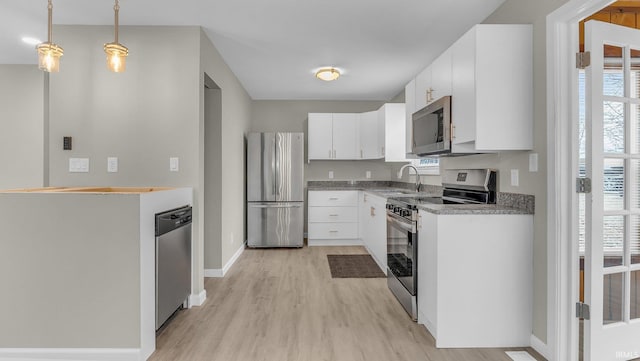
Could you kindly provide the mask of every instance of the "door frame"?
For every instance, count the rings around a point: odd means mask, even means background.
[[[577,76],[575,69],[575,54],[578,50],[578,22],[615,1],[613,0],[571,0],[547,16],[546,30],[547,66],[547,203],[547,343],[546,356],[550,361],[577,360],[578,350],[578,323],[574,313],[574,304],[578,299],[578,248],[572,246],[572,240],[577,239],[577,195],[575,191],[575,179],[578,167],[577,150],[578,103]]]

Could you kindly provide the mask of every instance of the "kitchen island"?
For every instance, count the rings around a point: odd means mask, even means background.
[[[93,359],[108,360],[146,360],[155,349],[155,213],[192,204],[192,188],[123,188],[101,187],[65,188],[59,187],[0,191],[0,285],[2,292],[0,299],[0,358],[58,359],[79,360]]]

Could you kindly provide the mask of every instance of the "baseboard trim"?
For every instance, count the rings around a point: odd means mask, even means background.
[[[312,239],[308,239],[308,246],[312,247],[315,246],[363,246],[363,242],[358,239],[339,239],[335,240],[331,239],[325,240]]]
[[[241,255],[245,249],[245,245],[244,242],[241,246],[226,264],[223,268],[222,271],[223,276],[227,273],[232,266],[238,259]]]
[[[530,346],[537,352],[541,355],[548,360],[550,360],[550,355],[548,345],[532,334],[531,337]]]
[[[202,290],[199,294],[191,294],[189,300],[189,307],[196,306],[201,306],[206,300],[206,290]]]
[[[69,349],[45,348],[6,348],[0,350],[0,361],[56,361],[67,360],[115,361],[141,361],[141,349],[95,349],[89,348],[85,349],[73,348]]]
[[[225,265],[222,269],[204,269],[204,277],[213,278],[222,278],[229,270],[238,259],[241,255],[245,249],[245,244],[243,243],[242,245]]]

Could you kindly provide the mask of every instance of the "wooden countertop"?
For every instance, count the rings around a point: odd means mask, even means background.
[[[138,194],[162,191],[176,189],[171,187],[45,187],[43,188],[33,188],[17,189],[0,191],[0,193],[84,193],[103,194],[107,193],[120,194]]]

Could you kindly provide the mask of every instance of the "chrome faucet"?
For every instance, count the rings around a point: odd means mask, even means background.
[[[398,174],[398,178],[401,178],[403,173],[404,169],[408,168],[412,168],[415,171],[416,175],[416,192],[420,192],[421,188],[420,175],[418,172],[417,168],[411,164],[407,164],[403,166],[402,166],[399,171]]]

